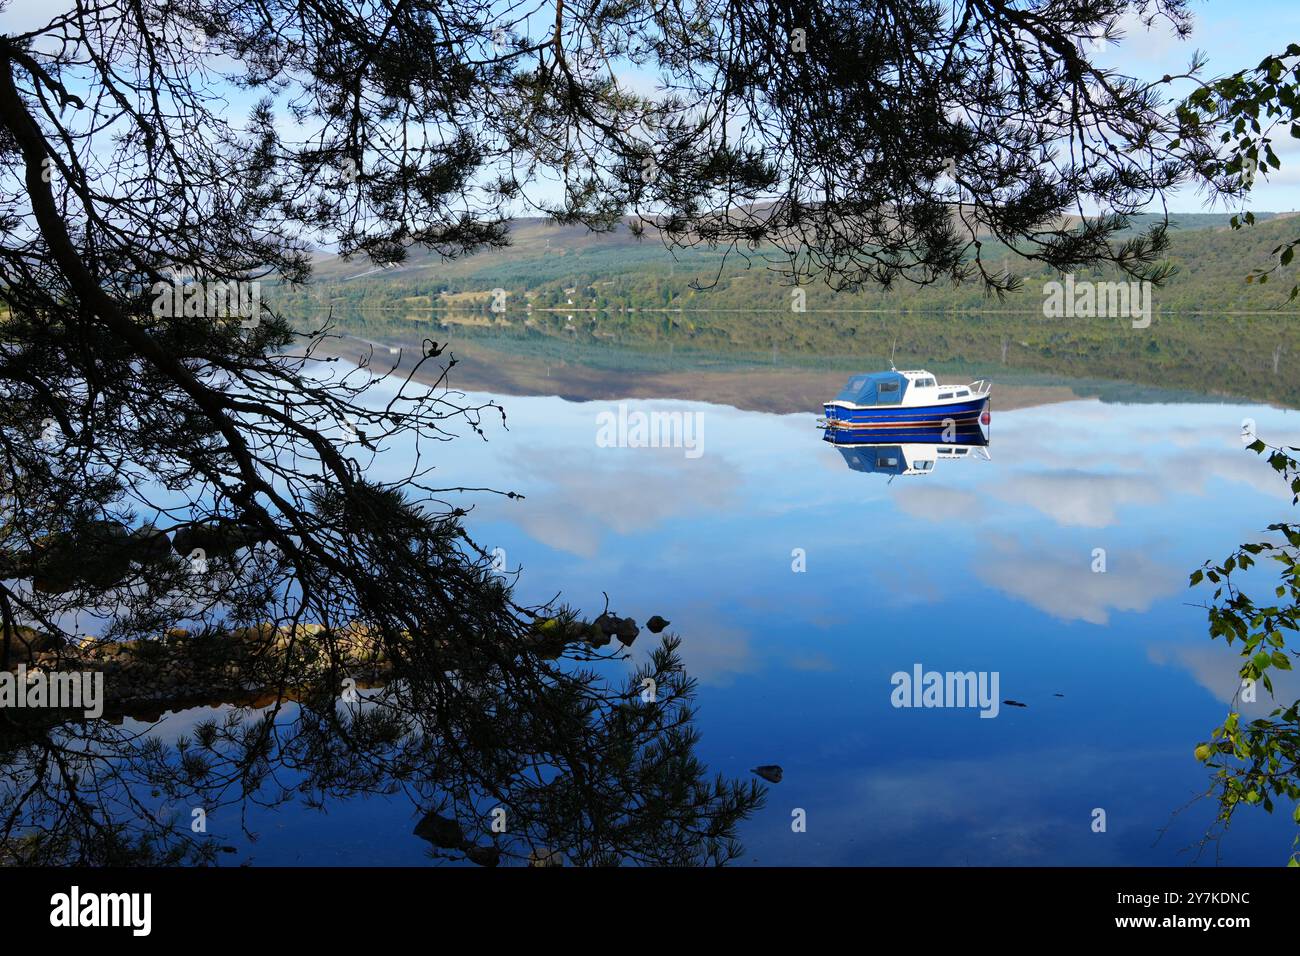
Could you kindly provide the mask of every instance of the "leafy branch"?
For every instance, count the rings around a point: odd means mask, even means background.
[[[1274,696],[1273,673],[1293,670],[1292,658],[1300,657],[1300,652],[1287,645],[1288,632],[1300,631],[1300,523],[1274,523],[1267,528],[1275,536],[1265,541],[1242,544],[1220,564],[1208,561],[1190,576],[1191,587],[1207,583],[1216,587],[1207,609],[1211,636],[1239,646],[1241,683],[1225,721],[1194,751],[1197,758],[1215,771],[1211,793],[1218,794],[1219,822],[1225,830],[1239,805],[1260,806],[1271,814],[1278,800],[1294,801],[1293,819],[1300,825],[1300,701],[1274,708],[1267,716],[1243,722],[1239,704],[1254,700],[1254,684],[1260,683]],[[1273,447],[1256,438],[1247,449],[1268,456],[1269,465],[1288,482],[1295,503],[1300,500],[1300,462],[1289,453],[1299,451],[1298,447]],[[1259,603],[1238,586],[1242,574],[1266,559],[1281,564],[1279,581],[1267,603]],[[1300,835],[1296,836],[1288,866],[1300,866]]]

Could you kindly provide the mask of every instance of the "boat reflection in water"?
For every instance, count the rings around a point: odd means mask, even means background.
[[[883,474],[893,477],[930,474],[940,460],[975,458],[990,460],[988,426],[975,422],[945,428],[929,427],[912,428],[824,427],[823,440],[834,444],[853,471]]]

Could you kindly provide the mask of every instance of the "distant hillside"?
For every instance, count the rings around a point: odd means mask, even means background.
[[[466,309],[487,312],[492,289],[506,289],[508,309],[606,310],[649,309],[780,311],[791,309],[791,288],[777,269],[757,254],[746,259],[697,248],[669,253],[657,239],[638,240],[625,226],[600,235],[579,227],[560,227],[541,219],[521,219],[512,226],[512,246],[445,262],[426,252],[413,251],[409,263],[381,271],[362,261],[345,262],[333,256],[320,259],[308,290],[276,292],[274,300],[292,313],[331,306],[344,312],[375,309],[418,310]],[[1259,224],[1236,232],[1228,228],[1229,213],[1174,216],[1170,259],[1179,272],[1153,295],[1162,310],[1203,314],[1283,308],[1290,280],[1250,286],[1244,280],[1246,273],[1269,262],[1271,249],[1300,230],[1300,219],[1291,214],[1257,214]],[[1042,307],[1042,284],[1055,276],[1044,269],[1033,270],[992,241],[984,243],[983,252],[986,262],[1005,262],[1025,278],[1024,290],[1002,301],[986,299],[978,283],[919,287],[903,284],[887,293],[878,289],[836,294],[819,282],[805,288],[808,310],[882,309],[912,311],[1037,311]],[[1146,227],[1156,216],[1136,220],[1134,230]],[[1090,277],[1114,278],[1097,272]]]

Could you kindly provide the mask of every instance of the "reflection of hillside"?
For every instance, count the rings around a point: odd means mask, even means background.
[[[796,367],[702,367],[672,371],[612,369],[493,350],[481,342],[455,338],[451,347],[457,363],[448,380],[452,387],[470,391],[485,391],[497,395],[554,395],[573,401],[657,398],[702,401],[748,410],[780,414],[819,413],[822,402],[842,385],[842,372]],[[1082,394],[1067,385],[1047,383],[1007,384],[999,381],[995,408],[1006,410],[1072,400]],[[320,356],[332,354],[355,361],[371,346],[365,341],[348,339],[317,350]],[[377,347],[371,365],[377,370],[387,369],[397,356],[390,357],[385,348]],[[417,378],[433,382],[444,366],[430,364]],[[418,346],[408,348],[401,367],[412,365],[410,356],[418,353]]]
[[[680,332],[644,336],[628,326],[629,316],[601,316],[596,319],[599,338],[592,332],[554,332],[541,321],[534,327],[493,327],[416,323],[405,317],[366,313],[338,317],[339,331],[357,337],[331,343],[333,352],[353,358],[370,342],[415,345],[425,336],[450,345],[457,362],[450,381],[457,388],[521,395],[548,394],[578,400],[629,398],[681,398],[778,413],[814,412],[841,384],[845,372],[888,367],[888,345],[897,339],[897,354],[936,371],[995,381],[994,410],[1033,406],[1080,397],[1097,397],[1106,402],[1187,402],[1244,399],[1300,408],[1300,377],[1293,375],[1287,357],[1300,351],[1300,332],[1287,316],[1210,319],[1164,319],[1145,331],[1120,328],[1114,320],[1074,320],[1069,326],[1021,317],[801,316],[806,321],[831,325],[853,321],[862,347],[833,352],[795,351],[785,345],[765,350],[716,348]],[[376,364],[388,361],[387,348],[378,347]]]

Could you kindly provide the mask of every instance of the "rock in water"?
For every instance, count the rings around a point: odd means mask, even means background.
[[[649,631],[656,634],[660,633],[671,623],[658,615],[654,615],[647,620],[646,625]]]
[[[446,849],[458,849],[465,843],[463,833],[458,823],[454,820],[442,817],[431,811],[420,820],[413,831],[415,835],[432,843],[436,846]]]
[[[500,850],[494,846],[472,846],[466,849],[467,858],[480,866],[489,867],[495,867],[499,865],[500,859]]]
[[[756,768],[752,768],[751,772],[774,784],[780,783],[783,778],[783,769],[778,765],[762,765]]]
[[[594,622],[586,626],[584,638],[587,644],[593,647],[602,647],[608,645],[612,637]]]
[[[1008,699],[1001,702],[1005,705],[1023,708],[1025,708],[1029,705],[1018,701]]]
[[[624,618],[619,620],[615,635],[622,644],[626,646],[630,646],[639,634],[639,629],[635,622],[632,618]]]
[[[172,536],[172,546],[178,555],[185,557],[197,549],[204,550],[206,558],[219,557],[232,557],[239,551],[266,540],[266,536],[258,529],[227,518],[187,525],[176,529]]]
[[[0,629],[0,644],[6,636],[10,638],[11,662],[30,661],[35,654],[59,650],[66,646],[67,642],[62,636],[43,632],[24,625],[18,625],[11,631],[7,628]]]
[[[130,537],[139,558],[144,561],[158,561],[168,556],[172,551],[172,544],[169,538],[152,524],[146,524],[131,531]]]
[[[564,863],[564,857],[559,851],[545,848],[535,848],[530,851],[528,862],[528,867],[562,867]]]

